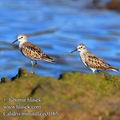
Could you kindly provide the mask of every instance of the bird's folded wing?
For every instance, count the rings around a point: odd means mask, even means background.
[[[85,60],[86,63],[89,67],[94,68],[103,69],[107,69],[111,66],[109,64],[105,63],[103,59],[96,57],[98,56],[92,55],[88,55]]]
[[[38,47],[37,46],[32,44],[33,43],[27,42],[23,44],[21,50],[24,55],[34,59],[40,59],[43,54],[43,51]]]

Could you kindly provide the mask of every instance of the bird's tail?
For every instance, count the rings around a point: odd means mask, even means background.
[[[49,56],[45,54],[42,56],[42,58],[43,60],[49,62],[53,63],[54,62],[55,62],[54,58]]]
[[[110,70],[115,71],[119,71],[120,69],[115,67],[112,67],[111,65]]]

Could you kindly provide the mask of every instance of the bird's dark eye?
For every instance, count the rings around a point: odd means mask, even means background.
[[[21,38],[23,38],[22,36]]]

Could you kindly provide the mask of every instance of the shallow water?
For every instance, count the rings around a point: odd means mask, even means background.
[[[11,42],[16,39],[16,35],[26,33],[31,33],[48,29],[58,28],[56,32],[51,34],[47,34],[40,36],[36,36],[29,38],[29,41],[37,45],[42,48],[44,52],[56,58],[57,62],[53,64],[40,61],[38,64],[39,65],[36,69],[36,73],[43,76],[47,76],[58,77],[61,73],[69,71],[92,72],[83,65],[81,61],[78,53],[70,54],[70,53],[79,43],[83,43],[87,45],[89,50],[101,57],[105,59],[109,63],[113,65],[120,68],[120,38],[119,40],[120,32],[120,23],[119,25],[120,17],[120,13],[106,10],[98,9],[89,9],[84,6],[88,3],[81,0],[74,0],[76,1],[69,0],[63,1],[65,0],[28,0],[1,0],[0,5],[0,15],[1,13],[0,22],[0,59],[1,57],[0,64],[0,77],[5,76],[11,77],[15,75],[19,67],[23,67],[31,71],[31,65],[30,61],[21,54],[20,51],[11,45]],[[118,74],[120,73],[111,72],[111,74]]]

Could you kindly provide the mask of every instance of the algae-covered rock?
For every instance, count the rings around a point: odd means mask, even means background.
[[[27,70],[21,69],[19,69],[18,73],[11,82],[5,82],[4,84],[0,84],[0,92],[1,100],[0,105],[2,109],[0,109],[1,112],[0,117],[1,119],[5,118],[5,120],[12,120],[10,119],[19,120],[17,119],[24,120],[28,119],[31,120],[41,120],[39,119],[46,120],[119,120],[120,118],[120,76],[115,76],[104,73],[96,74],[88,74],[76,72],[71,72],[63,74],[58,79],[47,77],[42,77],[38,75],[29,73],[28,74]],[[24,107],[24,109],[21,108]]]
[[[7,77],[2,77],[1,80],[0,84],[1,83],[5,83],[10,81]]]
[[[12,78],[11,80],[14,80],[18,78],[28,76],[28,74],[29,74],[27,70],[22,68],[19,68],[18,71],[17,75]]]

